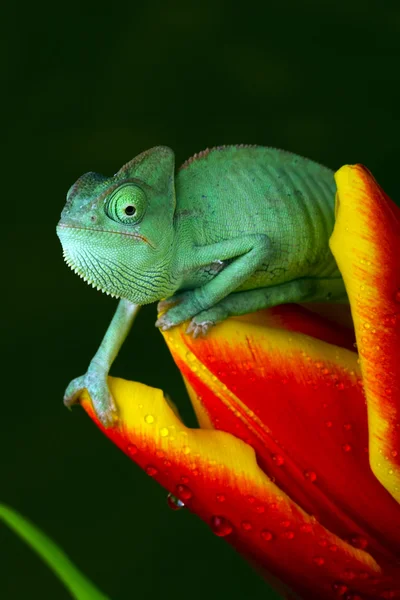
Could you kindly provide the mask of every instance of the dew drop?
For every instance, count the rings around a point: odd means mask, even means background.
[[[331,428],[333,426],[333,422],[329,420],[325,422],[325,424],[327,428]]]
[[[211,519],[210,524],[211,528],[215,535],[220,537],[224,537],[232,533],[233,529],[232,523],[224,517],[218,515],[214,515]]]
[[[343,427],[346,431],[350,431],[352,428],[352,424],[350,423],[345,423],[343,426]]]
[[[185,486],[187,485],[178,484],[176,487],[177,494],[179,498],[185,501],[189,500],[193,496],[192,492],[189,487]]]
[[[167,503],[170,509],[176,511],[181,509],[184,508],[185,504],[178,498],[171,493],[169,493],[167,497]]]
[[[259,505],[255,507],[255,511],[260,514],[263,514],[265,511],[265,507],[263,505]]]
[[[336,552],[338,550],[338,546],[336,544],[332,544],[329,546],[329,550],[332,552]]]
[[[151,465],[148,465],[145,469],[145,471],[148,475],[152,477],[156,475],[158,473],[158,469],[155,467]]]
[[[281,534],[281,537],[288,540],[292,540],[295,536],[294,532],[292,531],[286,531]]]
[[[222,503],[226,501],[226,496],[223,494],[217,494],[216,497],[217,502]]]
[[[315,472],[313,471],[308,471],[308,470],[304,472],[304,474],[305,478],[309,480],[310,482],[314,482],[317,480],[317,476]]]
[[[241,526],[244,531],[251,531],[253,528],[252,524],[248,521],[242,521]]]
[[[335,582],[332,584],[332,588],[336,595],[340,597],[345,595],[348,590],[348,586],[341,582]]]
[[[280,525],[284,528],[288,528],[290,525],[290,521],[288,520],[285,520],[281,521]]]
[[[350,444],[346,443],[342,445],[342,450],[347,453],[352,451],[352,446]]]
[[[137,446],[134,444],[129,444],[127,447],[127,449],[128,453],[132,456],[136,454],[137,454],[138,450]]]
[[[187,484],[189,481],[189,477],[185,476],[181,476],[180,480],[183,484]]]
[[[364,537],[360,535],[357,534],[350,537],[349,541],[354,547],[359,549],[363,549],[367,548],[368,544],[368,540]]]
[[[343,382],[338,382],[335,384],[336,388],[336,389],[340,390],[340,391],[345,389],[345,386]]]
[[[185,446],[182,448],[183,454],[188,455],[191,451],[189,447],[187,446]]]
[[[250,495],[251,496],[247,496],[247,501],[251,504],[253,504],[255,501],[255,497]]]
[[[150,414],[149,414],[145,416],[144,419],[147,424],[153,424],[155,420],[154,416]]]
[[[272,454],[271,456],[272,460],[276,463],[277,466],[282,466],[285,462],[284,457],[278,454]]]
[[[391,452],[391,456],[394,458],[396,458],[398,454],[397,450],[392,450]]]
[[[273,535],[270,531],[266,530],[262,530],[260,533],[261,538],[265,541],[272,541],[273,537]]]
[[[300,531],[306,533],[308,533],[312,531],[312,526],[309,524],[304,524],[300,526]]]
[[[313,562],[318,566],[320,566],[324,565],[325,561],[325,559],[324,558],[320,556],[317,556],[313,558]]]
[[[169,429],[166,427],[164,427],[160,429],[160,436],[163,437],[167,437],[169,434]]]

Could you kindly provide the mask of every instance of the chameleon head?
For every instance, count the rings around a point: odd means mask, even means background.
[[[114,296],[127,299],[136,304],[146,304],[170,295],[176,288],[170,276],[170,264],[172,260],[174,235],[173,220],[175,205],[174,172],[174,154],[168,147],[156,147],[141,154],[119,170],[114,177],[109,178],[91,172],[84,175],[70,188],[57,230],[67,264],[86,281],[102,291]]]

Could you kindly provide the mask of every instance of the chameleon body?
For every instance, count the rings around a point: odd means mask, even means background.
[[[289,302],[347,302],[344,284],[328,244],[334,226],[335,184],[331,170],[305,158],[273,148],[240,145],[219,147],[201,152],[185,162],[175,176],[173,151],[166,147],[156,147],[140,154],[110,178],[90,172],[82,176],[70,189],[57,231],[63,247],[65,260],[77,273],[94,286],[121,299],[116,314],[104,339],[86,374],[72,382],[66,392],[65,403],[71,404],[84,386],[88,389],[99,417],[108,425],[115,417],[115,408],[106,383],[109,368],[128,332],[138,306],[160,300],[159,308],[163,313],[155,324],[164,330],[191,319],[187,332],[195,336],[229,316],[238,315]]]

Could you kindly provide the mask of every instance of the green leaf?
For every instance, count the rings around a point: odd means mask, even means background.
[[[14,510],[0,503],[0,518],[30,546],[54,572],[77,600],[109,600],[109,598],[100,592],[75,566],[61,549],[49,538],[34,525],[20,515]]]

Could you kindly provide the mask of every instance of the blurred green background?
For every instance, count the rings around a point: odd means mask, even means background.
[[[114,599],[174,597],[241,599],[268,595],[264,582],[224,541],[213,536],[205,524],[185,511],[174,513],[167,508],[165,492],[103,437],[79,408],[68,414],[61,401],[68,380],[84,372],[104,333],[117,303],[84,285],[63,262],[55,228],[68,188],[82,173],[91,170],[111,174],[140,151],[161,143],[175,149],[178,163],[207,146],[234,143],[255,143],[288,149],[337,168],[344,163],[364,162],[392,197],[400,196],[398,181],[400,138],[400,2],[309,0],[290,0],[257,4],[204,0],[195,3],[179,0],[151,2],[68,4],[16,3],[2,23],[3,100],[4,146],[7,157],[2,179],[1,257],[2,307],[1,491],[0,498],[31,518],[72,556],[77,565]],[[111,372],[165,389],[193,424],[183,384],[154,325],[155,306],[144,309]],[[0,524],[0,598],[15,600],[34,598],[63,600],[70,597],[48,570],[16,537]]]

